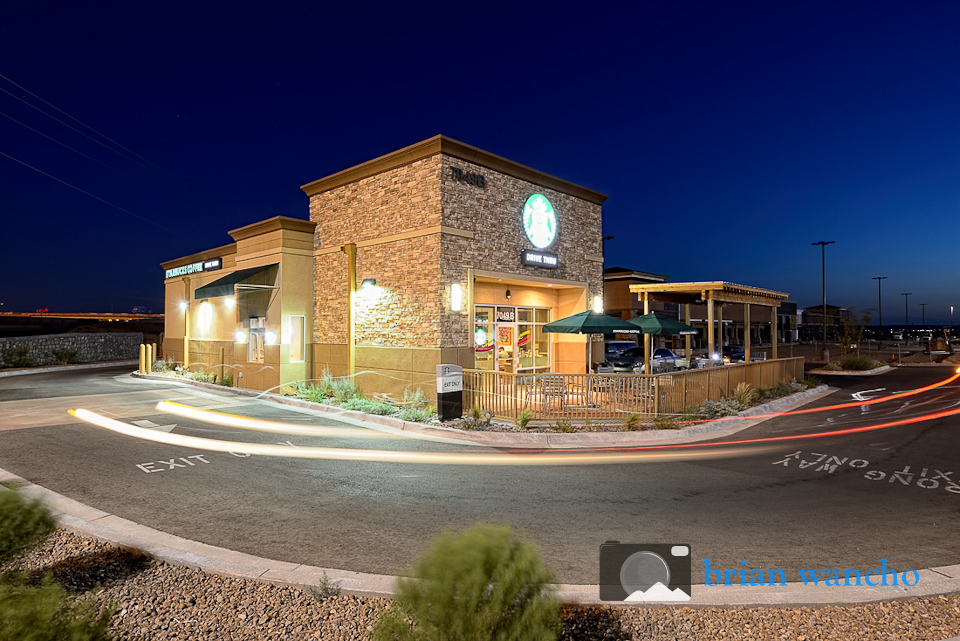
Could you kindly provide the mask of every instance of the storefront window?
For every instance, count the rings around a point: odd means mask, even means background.
[[[253,317],[244,322],[244,326],[249,329],[248,354],[248,362],[262,363],[264,360],[264,349],[266,321],[266,317]]]
[[[549,321],[550,310],[541,308],[496,306],[475,306],[475,367],[480,370],[505,372],[534,373],[550,371],[550,336],[542,332],[542,325]]]
[[[477,306],[475,310],[475,325],[474,336],[475,358],[475,367],[480,370],[494,371],[495,367],[495,361],[494,356],[495,352],[494,345],[495,333],[493,319],[495,310],[491,307],[483,307]]]

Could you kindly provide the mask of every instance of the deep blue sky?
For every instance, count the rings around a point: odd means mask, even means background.
[[[4,310],[120,311],[138,305],[161,309],[163,276],[159,262],[230,242],[227,230],[276,215],[309,217],[300,185],[440,133],[610,195],[604,209],[607,264],[664,274],[675,280],[724,280],[785,291],[803,307],[821,302],[819,240],[837,241],[827,248],[827,301],[861,310],[877,307],[877,275],[883,280],[883,323],[904,322],[904,292],[910,292],[910,320],[919,323],[924,302],[927,322],[948,323],[951,303],[960,322],[960,276],[956,267],[960,196],[960,8],[957,2],[633,2],[614,7],[606,3],[410,3],[91,3],[0,0],[0,153],[0,170],[0,300]],[[9,80],[125,147],[126,160],[31,108],[19,98],[83,129]],[[11,121],[10,117],[113,168],[107,168]],[[25,163],[127,211],[94,199],[19,163]]]

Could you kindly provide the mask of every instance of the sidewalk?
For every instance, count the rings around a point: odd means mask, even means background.
[[[0,482],[16,486],[27,496],[41,500],[52,509],[61,527],[76,534],[93,537],[122,549],[136,551],[171,564],[197,568],[219,575],[246,578],[268,583],[302,587],[314,585],[325,575],[340,584],[345,593],[368,596],[391,596],[395,577],[304,565],[261,558],[171,535],[87,506],[0,469]],[[256,396],[267,402],[295,405],[302,404],[346,423],[378,430],[394,430],[447,440],[457,439],[469,444],[502,447],[554,448],[653,445],[689,442],[733,434],[767,419],[745,417],[732,421],[715,421],[680,430],[581,434],[530,434],[503,432],[470,432],[345,411],[247,390],[235,390],[207,384],[194,384],[229,395]],[[733,606],[768,605],[817,605],[855,603],[929,596],[960,591],[960,564],[919,570],[919,580],[914,586],[862,587],[809,587],[801,583],[789,583],[784,586],[707,586],[694,584],[692,600],[683,602],[660,602],[644,605]],[[832,392],[830,388],[822,387],[752,409],[754,415],[794,409]],[[558,586],[562,601],[569,603],[614,605],[598,599],[598,585],[565,585]],[[694,567],[693,580],[701,579]]]

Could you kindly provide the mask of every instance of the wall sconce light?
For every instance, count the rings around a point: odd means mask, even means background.
[[[462,289],[460,283],[455,283],[451,285],[451,307],[452,311],[461,311],[462,307]]]
[[[363,279],[361,283],[361,288],[366,288],[371,287],[376,285],[376,279],[370,278]]]
[[[276,344],[277,336],[276,332],[272,331],[267,331],[264,336],[266,344],[271,345]]]
[[[187,309],[188,303],[185,301],[181,301],[179,304],[179,308],[183,311],[185,311]]]
[[[237,330],[235,333],[235,343],[243,344],[247,342],[247,336],[245,330]]]
[[[601,296],[595,294],[593,301],[593,311],[597,313],[603,313],[603,300]]]
[[[232,297],[226,297],[224,300],[224,304],[228,309],[232,309],[234,307],[236,300]]]
[[[509,300],[511,299],[511,292],[508,288],[505,293],[506,299]]]

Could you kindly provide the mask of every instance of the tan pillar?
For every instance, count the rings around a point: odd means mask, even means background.
[[[651,374],[652,334],[644,333],[644,355],[645,363],[644,370],[645,374]],[[647,292],[643,292],[644,314],[645,315],[650,313],[650,308],[649,293]]]
[[[707,321],[708,329],[707,333],[708,337],[708,359],[710,359],[710,363],[713,364],[712,358],[715,352],[716,343],[715,342],[715,313],[713,297],[713,292],[712,290],[707,293]]]
[[[147,343],[145,353],[145,373],[148,375],[152,374],[152,364],[155,358],[154,353],[154,346]]]
[[[691,366],[693,365],[692,354],[692,336],[688,334],[685,337],[685,355]],[[686,303],[684,306],[684,321],[688,326],[690,323],[690,304]]]
[[[356,259],[357,247],[355,243],[348,243],[340,247],[341,251],[347,254],[348,260],[348,285],[347,308],[347,319],[348,331],[347,335],[348,351],[348,372],[352,378],[355,374],[356,367],[355,360],[355,319],[353,311],[356,286]]]
[[[750,336],[751,323],[750,312],[750,304],[745,302],[744,307],[744,348],[745,352],[744,359],[746,363],[750,363],[750,351],[751,353],[750,344],[751,343]]]
[[[141,375],[146,373],[145,363],[146,361],[146,345],[141,342],[139,352],[139,366],[138,371]]]
[[[778,322],[777,313],[778,307],[771,307],[771,359],[778,359],[778,352],[777,347],[778,343],[777,336]]]

